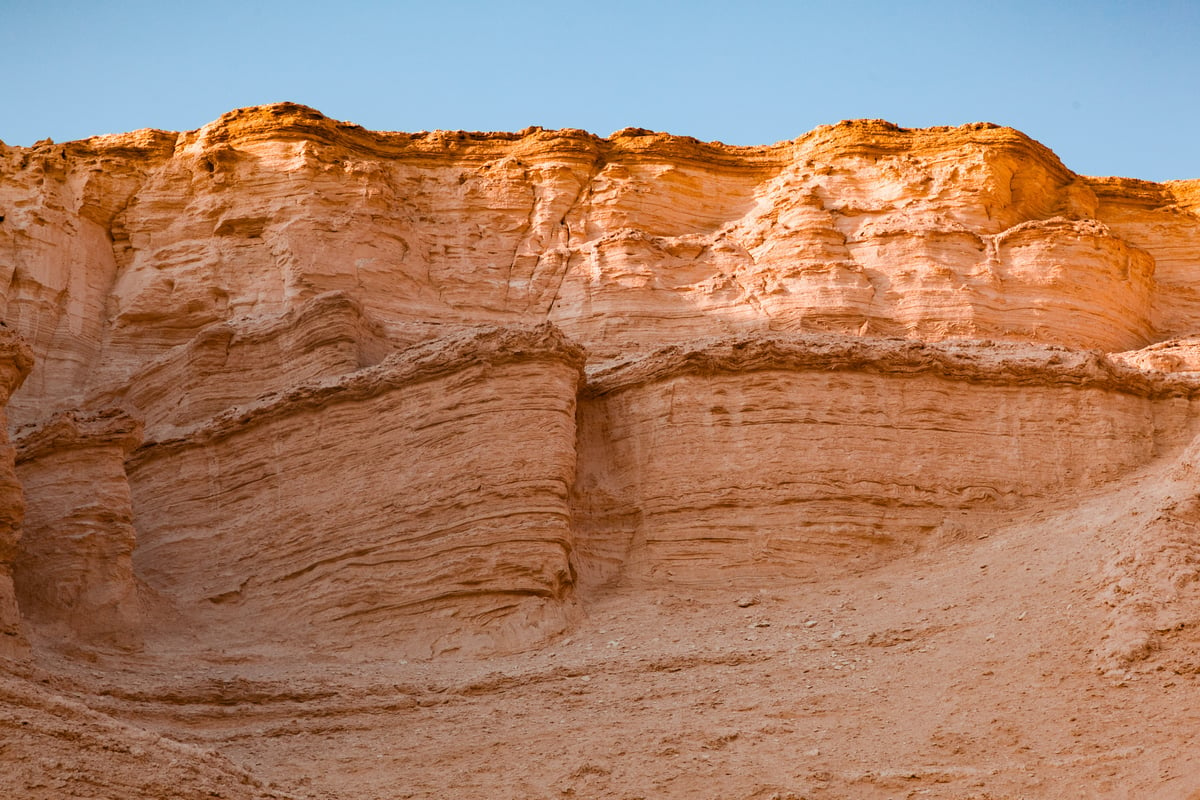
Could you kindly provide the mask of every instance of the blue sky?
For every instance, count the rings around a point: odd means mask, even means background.
[[[762,144],[796,137],[816,126],[847,118],[878,117],[909,127],[990,121],[1019,128],[1054,149],[1070,168],[1088,175],[1116,174],[1155,180],[1200,177],[1200,2],[841,2],[488,2],[225,2],[84,2],[0,0],[0,140],[22,146],[48,136],[58,141],[145,127],[191,130],[236,107],[286,100],[312,105],[330,116],[385,130],[518,130],[530,125],[584,128],[602,135],[630,125],[736,144]]]

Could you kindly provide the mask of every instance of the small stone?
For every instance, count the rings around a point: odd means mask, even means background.
[[[745,608],[759,604],[760,601],[758,597],[752,596],[745,596],[738,599],[736,603],[738,607]]]
[[[818,624],[816,620],[809,620],[804,623],[806,628],[810,628],[814,627]]]

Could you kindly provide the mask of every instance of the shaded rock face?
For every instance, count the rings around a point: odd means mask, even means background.
[[[253,641],[277,636],[330,644],[351,640],[413,655],[508,646],[563,630],[570,617],[573,598],[569,496],[575,469],[575,401],[583,354],[549,327],[527,332],[497,330],[397,356],[341,380],[299,385],[287,395],[212,421],[182,437],[141,450],[130,465],[139,533],[138,565],[148,582],[193,615],[195,625],[215,625]]]
[[[379,648],[415,656],[520,649],[570,627],[585,599],[611,585],[805,579],[899,557],[944,540],[990,516],[1103,484],[1183,450],[1194,433],[1193,399],[1200,390],[1193,332],[1200,327],[1198,185],[1078,177],[1028,136],[992,125],[910,131],[879,121],[842,122],[769,147],[740,148],[629,129],[604,139],[574,130],[498,134],[369,132],[291,103],[235,111],[195,132],[143,131],[58,145],[0,149],[0,302],[5,322],[0,379],[19,453],[0,440],[0,634],[21,643],[21,620],[91,648],[136,648],[175,625],[201,641]],[[1120,561],[1136,582],[1159,561]],[[1121,624],[1151,624],[1114,601]]]
[[[25,494],[27,507],[13,575],[22,614],[34,625],[66,629],[58,635],[64,640],[136,650],[141,644],[141,618],[131,558],[136,540],[125,460],[141,440],[141,424],[124,414],[113,413],[88,417],[72,414],[58,414],[35,433],[17,442],[16,474]]]
[[[3,413],[4,404],[20,385],[32,366],[32,359],[29,349],[11,330],[0,328],[0,454],[0,657],[18,657],[26,654],[27,647],[12,581],[12,569],[16,557],[21,525],[25,510],[24,493],[14,469],[14,449],[10,443]]]
[[[973,363],[955,364],[941,348],[912,349],[889,342],[859,340],[856,354],[822,340],[784,339],[711,345],[701,353],[664,353],[662,373],[637,362],[602,375],[580,413],[580,477],[576,486],[577,542],[591,573],[607,581],[613,568],[645,581],[716,582],[732,577],[811,577],[815,572],[851,568],[917,548],[945,526],[971,524],[973,517],[1012,508],[1113,479],[1149,461],[1157,450],[1155,401],[1131,392],[1077,384],[1068,370],[1058,371],[1044,352],[999,348]],[[1043,361],[1032,385],[1011,385],[1013,376],[1003,375],[1004,359],[1032,356]],[[681,371],[688,354],[727,368]],[[872,369],[838,369],[858,358]]]

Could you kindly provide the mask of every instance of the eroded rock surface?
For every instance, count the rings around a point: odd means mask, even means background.
[[[175,439],[148,443],[131,459],[130,474],[140,541],[136,560],[147,580],[200,625],[213,625],[255,641],[283,636],[290,642],[383,644],[394,652],[425,654],[447,650],[508,648],[565,628],[573,602],[569,493],[575,470],[575,398],[581,374],[582,351],[548,325],[529,330],[497,329],[404,351],[345,378],[299,384],[285,394],[225,414]]]
[[[0,251],[8,253],[5,316],[32,344],[39,363],[12,412],[22,423],[118,382],[214,325],[284,316],[325,292],[341,292],[383,323],[406,323],[415,337],[458,324],[553,321],[599,360],[716,333],[822,330],[938,340],[956,337],[1026,340],[1113,351],[1134,349],[1200,327],[1188,275],[1196,265],[1193,184],[1153,184],[1075,176],[1047,149],[1012,129],[985,125],[910,131],[877,120],[845,123],[768,147],[739,148],[630,129],[602,139],[580,131],[528,130],[519,134],[377,133],[327,119],[311,109],[286,104],[232,112],[200,130],[181,134],[147,131],[2,152]]]
[[[35,431],[17,441],[16,473],[25,494],[27,506],[15,566],[15,583],[21,610],[30,622],[58,634],[59,639],[137,650],[142,642],[141,616],[131,559],[136,541],[125,460],[142,439],[142,424],[127,415],[111,412],[90,417],[63,412]]]
[[[12,392],[18,388],[32,367],[32,357],[29,349],[12,330],[5,327],[0,329],[0,427],[0,493],[0,657],[24,656],[27,646],[12,581],[12,569],[16,558],[21,525],[25,511],[24,491],[14,471],[14,449],[10,443],[3,409]]]
[[[91,786],[107,797],[158,796],[170,782],[229,797],[561,796],[962,797],[1186,793],[1200,787],[1200,760],[1171,753],[1177,732],[1200,736],[1200,722],[1176,696],[1200,675],[1196,485],[1200,346],[1200,182],[1079,177],[1023,133],[989,124],[910,131],[876,119],[839,123],[772,146],[732,147],[630,128],[603,138],[581,131],[379,133],[285,103],[235,111],[194,132],[146,131],[0,151],[0,688],[9,701],[0,723],[1,794],[50,798]]]
[[[1042,347],[975,343],[934,345],[891,339],[773,336],[700,343],[694,348],[676,347],[596,373],[580,413],[580,478],[576,485],[577,531],[582,561],[602,575],[615,568],[655,581],[717,581],[735,575],[808,577],[913,550],[943,526],[974,524],[971,515],[1015,508],[1119,478],[1180,439],[1190,413],[1168,398],[1190,397],[1200,386],[1193,377],[1138,373],[1094,353]]]

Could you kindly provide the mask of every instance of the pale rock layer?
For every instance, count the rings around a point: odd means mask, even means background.
[[[185,345],[168,351],[114,387],[98,390],[83,401],[89,407],[119,406],[144,422],[149,439],[169,437],[173,432],[204,421],[232,407],[250,403],[263,396],[276,394],[281,388],[314,379],[341,376],[378,363],[403,339],[394,339],[376,321],[365,315],[358,303],[339,291],[315,297],[289,313],[263,321],[219,322],[203,328]]]
[[[32,345],[39,364],[12,411],[21,424],[110,389],[214,325],[284,316],[325,292],[342,292],[386,326],[406,326],[412,337],[431,336],[447,325],[553,321],[598,360],[716,333],[823,330],[939,340],[954,337],[1026,340],[1113,351],[1129,350],[1200,327],[1188,271],[1196,268],[1197,215],[1191,183],[1151,184],[1076,177],[1047,149],[1012,129],[983,125],[908,131],[880,121],[844,122],[774,146],[739,148],[630,129],[602,139],[580,131],[531,129],[519,134],[377,133],[330,120],[302,106],[285,104],[233,112],[200,130],[178,134],[148,131],[0,152],[0,252],[8,254],[4,315]]]

